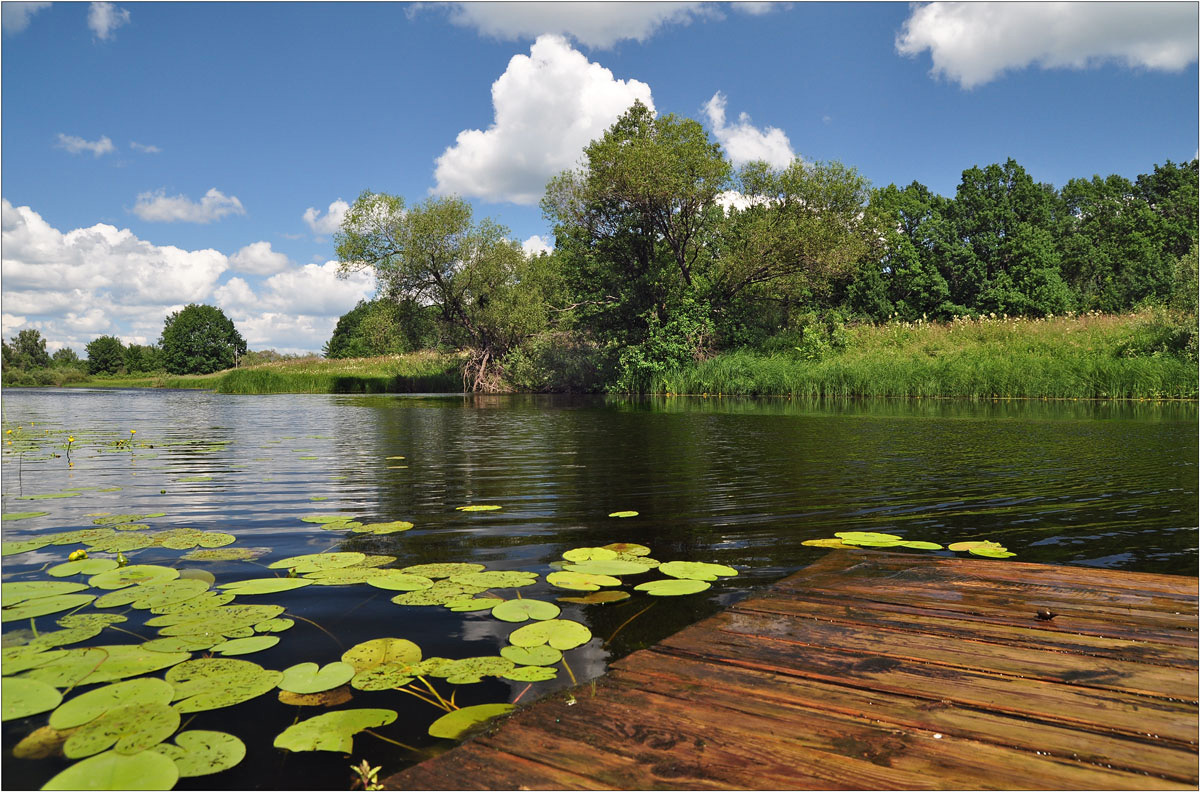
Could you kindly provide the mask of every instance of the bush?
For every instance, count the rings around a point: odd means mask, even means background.
[[[124,363],[125,348],[119,338],[105,335],[95,339],[86,345],[87,361],[87,370],[89,374],[115,374],[120,370]]]
[[[608,365],[596,344],[576,338],[564,333],[548,333],[530,339],[509,353],[502,361],[505,383],[513,389],[524,391],[589,393],[602,391],[609,375]]]

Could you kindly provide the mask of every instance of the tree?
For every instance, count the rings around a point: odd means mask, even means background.
[[[226,315],[215,306],[191,304],[180,311],[173,313],[166,318],[159,345],[161,349],[165,369],[171,374],[205,374],[235,366],[239,357],[247,352],[246,342]]]
[[[80,365],[81,361],[77,353],[71,347],[63,347],[56,351],[51,357],[52,366],[61,368],[76,367]]]
[[[124,358],[124,365],[127,372],[132,373],[140,373],[157,371],[163,368],[163,360],[162,351],[156,346],[151,345],[147,346],[131,343],[126,348]]]
[[[40,336],[40,332],[35,329],[27,329],[19,332],[16,337],[12,339],[10,344],[4,344],[3,351],[3,363],[6,368],[29,369],[39,369],[49,367],[51,360],[46,350],[46,341]]]
[[[93,375],[102,373],[115,374],[121,369],[124,361],[124,346],[118,338],[106,335],[97,338],[86,345],[87,363],[88,373]]]
[[[518,244],[508,238],[508,230],[487,219],[475,223],[470,205],[459,198],[431,198],[408,209],[402,197],[364,191],[345,215],[341,230],[335,235],[341,275],[367,268],[375,272],[380,296],[398,305],[434,305],[443,328],[461,337],[462,345],[472,350],[464,371],[464,383],[472,390],[499,388],[499,361],[515,344],[546,327],[547,318],[542,286],[547,271],[527,258]]]
[[[402,299],[398,302],[386,299],[362,300],[352,309],[341,317],[323,351],[326,358],[352,358],[404,353],[436,346],[438,342],[436,322],[437,306],[423,306],[410,299]]]

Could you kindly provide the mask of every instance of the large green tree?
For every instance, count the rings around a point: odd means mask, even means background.
[[[115,374],[123,367],[125,347],[118,337],[106,335],[97,338],[86,345],[85,349],[87,356],[87,367],[88,373],[93,375],[102,373]]]
[[[190,304],[180,311],[173,313],[166,318],[159,344],[165,369],[171,374],[205,374],[234,367],[239,357],[247,351],[246,343],[232,322],[220,309],[210,305]]]
[[[26,329],[21,331],[8,343],[3,343],[3,363],[6,368],[27,369],[37,369],[49,367],[51,360],[46,348],[46,341],[37,329]]]

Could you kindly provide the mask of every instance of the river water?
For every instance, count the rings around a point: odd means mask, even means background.
[[[198,391],[5,390],[3,424],[37,445],[8,447],[3,458],[3,512],[47,511],[46,516],[4,522],[4,541],[91,526],[94,513],[166,514],[147,520],[153,530],[188,527],[232,533],[240,546],[269,548],[259,562],[182,562],[180,552],[154,546],[128,553],[130,563],[207,569],[221,582],[279,574],[262,566],[282,557],[333,550],[396,556],[395,566],[461,560],[545,575],[569,548],[628,541],[649,546],[658,560],[717,562],[740,571],[691,596],[653,598],[639,592],[621,603],[598,605],[562,604],[563,616],[587,624],[595,638],[566,656],[579,681],[599,675],[612,659],[654,642],[828,553],[801,542],[848,530],[877,531],[941,543],[990,538],[1017,554],[1014,560],[1194,575],[1197,567],[1197,411],[1196,404],[897,401],[810,404],[786,400],[426,395],[367,396],[309,395],[228,396]],[[357,642],[385,636],[419,643],[426,657],[494,656],[514,627],[486,613],[392,604],[391,593],[366,586],[314,586],[252,599],[283,606],[299,619],[274,648],[241,657],[279,671],[300,662],[331,663]],[[366,733],[355,736],[353,752],[284,753],[270,742],[294,721],[326,710],[285,706],[271,693],[229,709],[200,712],[186,728],[229,731],[247,742],[248,758],[233,770],[178,782],[177,788],[346,788],[350,761],[367,760],[391,773],[422,756]],[[424,734],[439,710],[399,692],[356,692],[342,707],[391,707],[398,719],[376,733],[426,752],[450,744]],[[531,699],[570,685],[561,665],[557,679],[532,685],[494,678],[458,687],[458,705]],[[411,520],[413,530],[381,536],[330,532],[298,518],[316,513],[348,515],[365,522]],[[4,558],[3,581],[46,579],[44,566],[63,561],[75,546],[52,546]],[[2,770],[5,788],[37,788],[69,761],[7,759]],[[47,718],[43,714],[4,723],[5,752]],[[548,586],[543,577],[521,595],[551,601],[571,593]],[[113,486],[67,498],[22,501],[19,496]],[[107,631],[81,646],[137,642],[131,635]],[[135,610],[124,627],[146,639],[156,635]],[[7,646],[16,641],[24,622],[4,622]],[[455,509],[468,504],[498,505],[500,510],[467,513]],[[38,619],[39,629],[52,629],[57,614]],[[634,509],[636,518],[607,516]],[[64,439],[73,436],[69,464]]]

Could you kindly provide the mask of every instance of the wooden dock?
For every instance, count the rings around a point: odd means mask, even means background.
[[[1197,789],[1197,582],[1195,578],[976,559],[943,559],[877,551],[838,550],[766,591],[619,661],[596,683],[537,701],[451,751],[387,778],[387,789]],[[1059,614],[1049,622],[1035,617],[1040,608]]]

